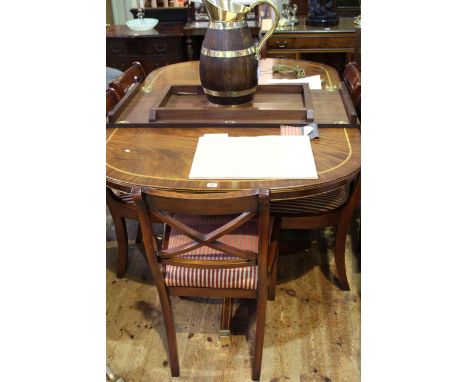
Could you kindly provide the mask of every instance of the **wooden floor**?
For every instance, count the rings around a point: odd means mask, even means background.
[[[126,382],[183,381],[250,381],[254,340],[255,320],[255,304],[251,301],[241,300],[234,302],[233,335],[230,347],[223,347],[217,342],[221,308],[219,299],[188,299],[172,298],[173,303],[180,362],[180,378],[171,378],[168,364],[167,347],[163,320],[156,288],[152,283],[152,278],[143,255],[134,244],[130,246],[129,269],[125,278],[119,280],[115,276],[117,250],[113,225],[107,213],[107,363],[115,373],[123,377]],[[360,380],[360,276],[358,261],[352,250],[351,235],[348,236],[346,257],[348,277],[352,291],[344,292],[330,281],[330,269],[334,269],[331,261],[333,237],[328,229],[311,235],[311,248],[306,252],[280,256],[276,301],[268,301],[261,381],[281,382],[286,381],[354,382]],[[136,226],[130,223],[129,238],[134,238]],[[286,232],[286,238],[299,234]]]

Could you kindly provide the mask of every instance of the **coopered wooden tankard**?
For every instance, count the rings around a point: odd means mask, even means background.
[[[258,59],[261,48],[274,31],[279,21],[279,12],[275,4],[270,0],[259,0],[252,3],[249,7],[227,0],[203,0],[210,22],[202,46],[200,58],[200,78],[204,91],[210,102],[225,105],[234,105],[246,103],[251,101],[256,90],[258,79]],[[256,48],[247,24],[246,16],[254,7],[264,3],[272,7],[275,12],[275,18],[269,31],[264,36]]]

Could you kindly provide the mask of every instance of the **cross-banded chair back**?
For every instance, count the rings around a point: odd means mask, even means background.
[[[205,194],[191,194],[170,192],[138,187],[132,190],[132,196],[136,204],[146,250],[152,268],[151,260],[157,260],[152,256],[157,255],[158,262],[164,265],[203,269],[224,269],[259,266],[259,273],[266,272],[268,244],[270,235],[269,196],[269,191],[251,191]],[[238,246],[226,243],[223,238],[247,226],[248,231],[254,227],[258,228],[258,242],[251,243],[250,247]],[[159,244],[155,241],[151,223],[152,218],[166,223],[163,242]],[[204,219],[204,233],[190,226],[190,222],[200,223],[199,217],[212,217],[208,220]],[[171,231],[185,237],[173,246],[168,248]],[[203,256],[207,249],[212,256]],[[258,218],[258,226],[251,224]],[[155,272],[155,277],[160,277],[159,272]],[[195,224],[198,228],[201,224]]]
[[[143,67],[138,61],[132,63],[132,66],[126,70],[123,74],[109,84],[109,88],[110,87],[116,90],[120,97],[122,98],[132,84],[141,82],[147,76]]]
[[[265,324],[266,301],[270,291],[273,291],[276,280],[273,276],[276,270],[279,227],[278,220],[274,224],[270,224],[269,202],[269,191],[246,191],[204,194],[193,194],[162,191],[144,187],[134,187],[132,191],[132,197],[135,203],[142,232],[146,255],[157,287],[165,323],[172,377],[180,376],[175,328],[169,295],[188,296],[223,297],[222,330],[230,327],[233,298],[253,298],[257,300],[257,312],[254,357],[252,379],[258,382],[260,375]],[[165,223],[165,232],[161,243],[156,241],[151,221],[156,219]]]

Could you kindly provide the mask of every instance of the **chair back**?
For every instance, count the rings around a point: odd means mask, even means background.
[[[345,83],[352,100],[354,106],[355,106],[356,110],[360,109],[361,93],[361,75],[360,70],[358,66],[355,62],[350,62],[345,68],[343,76],[343,80]]]
[[[119,101],[121,97],[119,95],[116,91],[116,90],[112,88],[108,88],[106,91],[106,117],[108,114],[115,106]]]
[[[138,62],[133,62],[131,67],[126,70],[123,74],[109,84],[109,87],[114,88],[121,98],[124,95],[132,84],[140,82],[146,77],[145,71],[142,65]]]
[[[142,231],[146,254],[153,272],[157,278],[162,277],[159,270],[158,263],[183,267],[203,269],[223,269],[245,267],[258,265],[259,274],[266,274],[268,249],[270,234],[269,191],[264,190],[203,194],[194,194],[170,192],[152,189],[147,187],[133,187],[132,196],[136,204],[138,216]],[[222,237],[231,233],[246,224],[252,224],[253,220],[258,218],[258,247],[256,251],[252,251],[235,247],[222,242]],[[188,216],[193,217],[217,217],[224,216],[222,226],[215,228],[209,232],[200,232],[189,226],[183,218]],[[222,259],[211,260],[205,259],[184,257],[183,254],[195,250],[201,247],[208,247],[224,254]],[[167,248],[171,228],[192,240],[172,248]],[[164,237],[161,244],[156,242],[151,221],[156,219],[165,223]]]

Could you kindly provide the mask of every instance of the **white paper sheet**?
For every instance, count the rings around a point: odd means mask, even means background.
[[[321,80],[320,75],[313,75],[315,76],[311,76],[297,79],[269,79],[267,83],[270,84],[290,84],[305,83],[309,84],[309,88],[312,89],[322,89]]]
[[[200,137],[198,143],[189,176],[190,179],[314,179],[318,178],[309,137],[305,136],[260,136],[258,137]]]

